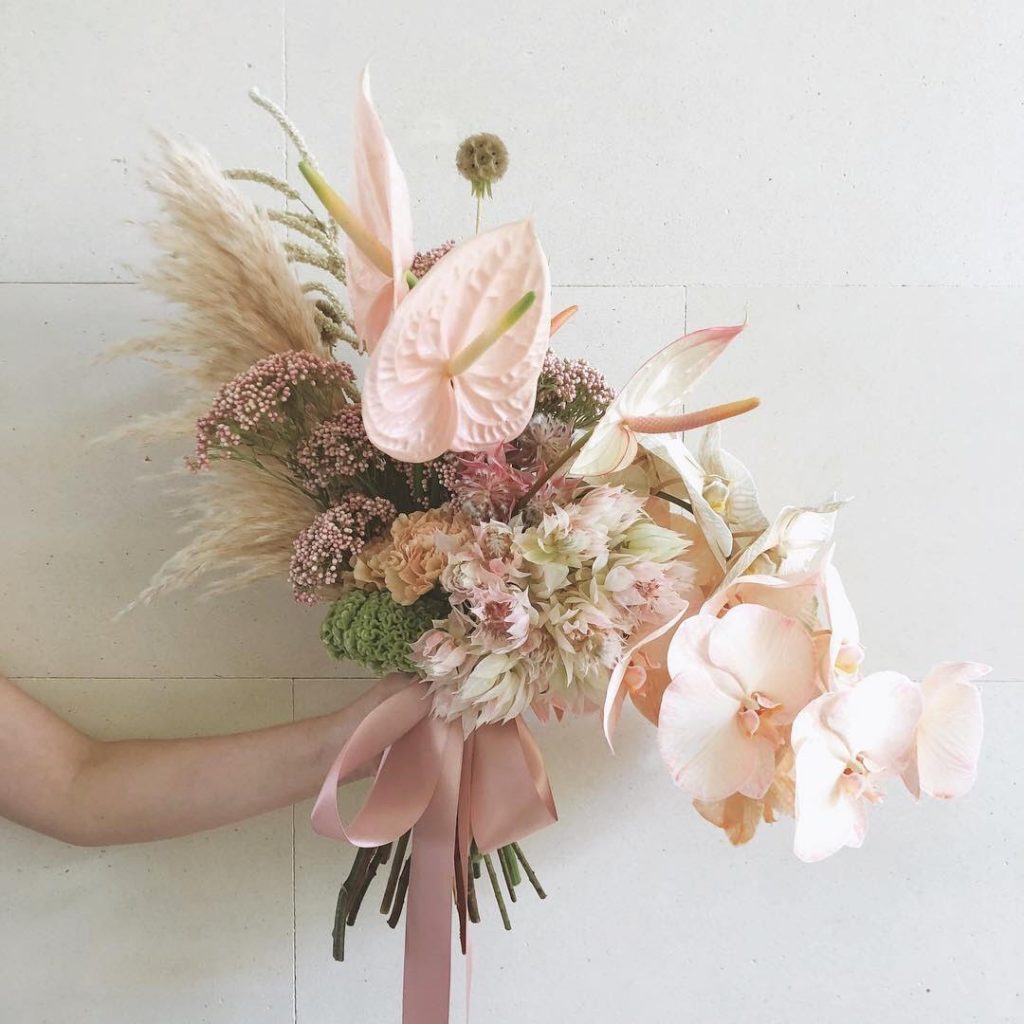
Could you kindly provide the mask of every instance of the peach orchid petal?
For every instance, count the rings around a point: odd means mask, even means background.
[[[534,409],[537,381],[547,347],[550,311],[548,266],[531,220],[520,221],[468,239],[450,251],[401,303],[371,356],[363,392],[363,416],[369,439],[379,448],[400,461],[423,463],[448,451],[478,451],[514,438],[524,429]],[[450,364],[453,358],[496,323],[531,290],[537,297],[520,319],[466,369],[452,377]]]
[[[810,635],[796,620],[766,608],[739,605],[720,619],[700,614],[680,625],[669,647],[668,664],[672,679],[662,698],[659,726],[659,747],[676,783],[700,800],[714,802],[738,793],[761,800],[774,780],[776,751],[784,740],[779,728],[786,725],[816,693],[816,660]]]
[[[364,225],[390,251],[392,270],[390,276],[376,266],[361,249],[349,240],[346,248],[348,288],[357,334],[372,352],[398,304],[408,291],[404,273],[412,261],[414,250],[411,210],[407,183],[373,104],[370,89],[369,70],[364,69],[355,106],[354,131],[355,148],[353,208]]]
[[[667,635],[686,613],[685,607],[670,619],[662,623],[639,630],[631,639],[615,666],[610,677],[604,707],[603,719],[605,735],[610,748],[614,749],[612,738],[617,727],[621,710],[627,691],[624,683],[627,671],[634,656],[647,645]]]
[[[740,325],[705,329],[681,337],[658,352],[641,366],[615,399],[574,462],[570,472],[577,477],[603,476],[623,468],[635,455],[637,448],[636,432],[625,422],[632,416],[660,417],[683,413],[686,395],[744,326]]]
[[[906,677],[894,672],[880,672],[867,677],[851,689],[822,695],[801,711],[793,725],[792,742],[796,757],[796,809],[797,823],[794,846],[798,858],[810,862],[824,859],[844,846],[860,847],[867,829],[867,805],[883,798],[877,781],[887,775],[897,774],[904,769],[923,707],[919,688]]]
[[[990,672],[989,666],[972,663],[943,662],[937,665],[928,673],[921,685],[924,708],[918,727],[914,755],[903,778],[915,796],[922,792],[939,799],[949,799],[961,796],[970,790],[976,778],[983,731],[983,717],[980,692],[972,682]]]

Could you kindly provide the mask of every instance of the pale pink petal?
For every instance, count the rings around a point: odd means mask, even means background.
[[[763,736],[755,735],[750,738],[754,753],[751,774],[740,787],[739,792],[744,796],[757,800],[763,799],[771,785],[775,774],[775,745]]]
[[[826,858],[845,846],[858,847],[862,844],[867,828],[867,814],[864,802],[853,795],[852,790],[845,785],[843,774],[847,762],[823,729],[813,727],[796,752],[795,763],[796,787],[796,823],[794,850],[798,858],[806,862],[814,862]]]
[[[674,634],[669,645],[666,662],[669,674],[673,678],[681,673],[685,665],[689,665],[694,658],[706,662],[708,658],[708,637],[716,625],[716,619],[711,616],[700,614],[684,620]],[[732,694],[738,701],[743,695],[742,688],[736,684]]]
[[[351,302],[357,333],[372,352],[398,303],[408,290],[404,275],[414,256],[411,211],[407,183],[373,104],[370,90],[369,71],[365,68],[357,96],[354,121],[355,152],[353,209],[370,232],[390,251],[392,259],[392,275],[383,274],[350,240],[347,244],[347,289]]]
[[[720,588],[706,601],[703,610],[706,614],[717,615],[726,608],[741,604],[750,604],[768,608],[804,623],[815,603],[821,584],[815,575],[793,579],[757,574],[737,578],[728,587]]]
[[[936,798],[947,799],[964,795],[972,786],[976,778],[983,731],[983,718],[980,693],[972,681],[988,673],[988,666],[971,663],[946,662],[935,666],[927,675],[921,686],[924,708],[917,730],[916,765],[921,790]]]
[[[482,450],[519,435],[533,413],[537,382],[547,345],[550,300],[547,264],[531,221],[526,220],[476,236],[453,248],[422,280],[399,307],[372,354],[363,390],[363,418],[371,442],[393,457],[408,462],[425,462],[449,450]],[[537,296],[532,306],[481,358],[453,380],[449,373],[450,360],[499,319],[530,290]]]
[[[627,468],[635,458],[637,450],[637,441],[632,431],[625,427],[617,417],[606,415],[598,424],[574,461],[569,471],[572,476],[582,478],[604,476]]]
[[[736,699],[727,695],[716,683],[712,675],[713,669],[694,658],[669,685],[663,696],[658,729],[659,748],[676,784],[698,799],[712,801],[723,799],[738,791],[754,773],[758,755],[756,747],[742,727],[738,714],[740,706]]]
[[[879,672],[868,676],[851,688],[836,695],[838,699],[828,705],[825,715],[825,725],[841,738],[853,756],[864,755],[865,762],[872,771],[902,771],[911,753],[916,729],[922,713],[922,700],[920,688],[905,676],[895,672]]]
[[[605,699],[603,720],[605,736],[610,748],[614,749],[612,740],[626,694],[623,684],[626,672],[635,654],[644,647],[666,634],[680,621],[686,611],[685,607],[670,619],[657,625],[651,624],[634,634],[612,671]]]
[[[774,715],[776,723],[784,724],[792,720],[802,707],[819,694],[817,665],[811,635],[797,620],[770,609],[753,605],[739,605],[726,613],[708,639],[708,652],[711,662],[738,679],[747,694],[760,693],[783,705]]]
[[[626,385],[614,403],[622,415],[662,416],[683,412],[685,394],[695,385],[730,343],[743,329],[743,325],[703,329],[686,335],[669,344],[645,362]]]

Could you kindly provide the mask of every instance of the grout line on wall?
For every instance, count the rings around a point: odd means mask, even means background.
[[[292,912],[292,1000],[293,1024],[297,1024],[297,900],[296,877],[296,805],[291,806],[291,878]],[[296,721],[295,710],[295,679],[291,679],[291,713],[292,721]]]
[[[214,682],[275,681],[289,681],[293,689],[293,703],[295,682],[319,683],[324,682],[347,683],[370,683],[381,677],[371,676],[304,676],[288,677],[284,675],[238,676],[210,675],[178,676],[163,676],[139,674],[118,676],[96,676],[87,674],[71,676],[9,675],[5,677],[15,682],[115,682],[136,681],[159,682],[207,681]],[[1006,685],[1024,685],[1024,678],[996,678],[986,677],[980,681],[983,688],[993,684]]]
[[[1019,291],[1024,289],[1024,283],[967,284],[937,283],[928,284],[910,283],[857,283],[834,284],[819,282],[744,282],[740,281],[692,282],[677,283],[649,283],[627,282],[599,283],[553,282],[551,288],[575,289],[647,290],[701,288],[705,289],[764,290],[816,289],[824,291],[833,290],[863,290],[867,291],[906,290],[985,291]],[[0,286],[141,286],[141,281],[107,280],[0,280]],[[284,160],[286,174],[290,167],[286,152]]]

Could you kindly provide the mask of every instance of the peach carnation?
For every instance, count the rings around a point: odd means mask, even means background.
[[[366,545],[354,566],[354,579],[365,586],[387,589],[398,604],[409,605],[434,588],[448,563],[449,552],[467,542],[471,536],[470,521],[460,512],[447,505],[436,508],[399,515],[391,525],[390,533]],[[442,539],[451,537],[451,544]]]

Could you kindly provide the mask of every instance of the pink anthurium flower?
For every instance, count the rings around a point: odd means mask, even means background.
[[[743,328],[739,326],[708,328],[683,336],[667,346],[644,363],[614,400],[573,463],[571,474],[578,477],[602,476],[624,469],[632,463],[638,451],[638,434],[670,433],[698,427],[749,411],[757,406],[758,399],[749,399],[693,413],[683,413],[684,397]]]
[[[795,854],[808,863],[826,858],[844,846],[860,847],[867,831],[867,805],[882,800],[879,779],[903,772],[910,756],[923,705],[920,687],[896,671],[873,673],[849,689],[820,696],[800,713],[793,725],[791,741],[796,755],[796,813]]]
[[[537,383],[550,335],[550,288],[547,262],[531,220],[519,221],[473,237],[456,246],[422,279],[399,306],[371,355],[363,391],[363,419],[371,443],[398,460],[414,463],[429,461],[448,451],[479,451],[514,438],[522,432],[533,413]]]
[[[347,247],[347,290],[352,303],[353,315],[358,335],[372,352],[397,306],[408,291],[405,274],[414,256],[413,228],[408,186],[372,101],[368,68],[363,71],[356,102],[354,124],[355,157],[354,162],[354,210],[364,225],[388,250],[388,266],[383,270],[350,238]]]
[[[357,335],[369,351],[373,350],[397,306],[409,289],[406,274],[414,255],[412,220],[407,183],[372,102],[368,69],[364,69],[356,102],[354,121],[354,192],[351,206],[326,182],[317,169],[305,161],[298,166],[328,211],[346,234],[347,284]]]
[[[797,620],[765,607],[740,605],[719,618],[701,614],[682,622],[669,648],[668,665],[672,680],[662,698],[658,734],[661,753],[677,784],[701,801],[720,801],[737,792],[755,799],[764,798],[775,773],[775,752],[785,739],[783,730],[820,691],[817,662],[810,634]]]
[[[950,799],[964,795],[973,785],[976,778],[983,731],[983,718],[980,692],[973,682],[990,672],[989,666],[973,663],[944,662],[933,667],[922,682],[923,712],[917,727],[916,738],[909,763],[903,777],[908,789],[917,797],[923,792],[935,798]]]

